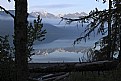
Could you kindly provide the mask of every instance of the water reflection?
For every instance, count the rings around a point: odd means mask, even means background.
[[[77,47],[70,47],[56,48],[51,48],[41,49],[37,49],[33,52],[37,55],[47,55],[56,51],[60,52],[64,52],[77,53],[78,55],[79,52],[84,53],[86,52],[89,47],[81,47],[77,46],[79,47],[75,46]]]
[[[88,48],[89,47],[66,47],[64,48],[55,48],[41,49],[35,50],[35,54],[37,55],[32,56],[32,61],[30,62],[41,63],[47,63],[50,62],[48,63],[53,62],[79,62],[81,58],[81,61],[86,61],[86,52]]]
[[[31,62],[34,63],[32,62],[37,63],[46,63],[59,62],[79,62],[80,57],[83,62],[85,60],[86,62],[86,55],[82,54],[84,53],[78,52],[80,53],[68,52],[62,52],[56,51],[54,52],[49,54],[45,56],[43,55],[36,55],[32,56],[32,58]]]

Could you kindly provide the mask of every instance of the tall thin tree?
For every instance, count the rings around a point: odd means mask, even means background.
[[[109,10],[108,23],[108,39],[109,37],[108,42],[109,40],[108,45],[108,50],[107,59],[110,60],[112,56],[111,55],[111,12],[112,2],[113,1],[109,0]]]
[[[16,74],[16,81],[27,81],[28,77],[28,67],[27,63],[28,65],[27,50],[27,15],[28,17],[27,10],[27,0],[15,0],[15,12],[14,27],[14,33],[15,37],[14,37],[15,53],[15,58]]]

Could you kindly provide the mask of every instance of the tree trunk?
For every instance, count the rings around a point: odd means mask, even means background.
[[[28,66],[27,51],[27,0],[15,0],[15,12],[14,27],[14,32],[15,36],[14,40],[15,50],[15,58],[16,74],[16,81],[27,81],[28,77]]]
[[[29,68],[29,72],[32,73],[53,73],[58,72],[56,73],[61,72],[76,72],[91,71],[107,71],[111,70],[116,69],[117,65],[118,65],[118,61],[111,61],[105,60],[107,61],[103,61],[91,62],[81,62],[83,63],[78,62],[72,63],[74,62],[70,63],[72,62],[68,63],[30,63],[28,64]]]
[[[120,43],[121,39],[121,21],[120,23],[121,19],[121,1],[120,0],[116,0],[115,6],[116,4],[116,8],[117,14],[116,12],[117,15],[116,16],[117,24],[116,22],[117,26],[119,35],[119,41],[120,39],[119,44],[119,48],[118,46],[119,50],[119,54],[118,57],[120,64],[121,62],[121,41]]]
[[[109,40],[108,45],[108,51],[107,60],[111,60],[111,12],[112,2],[113,1],[109,0],[109,10],[108,23],[108,42]]]

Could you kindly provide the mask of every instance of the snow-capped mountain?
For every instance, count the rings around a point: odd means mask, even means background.
[[[84,12],[78,13],[80,12],[78,12],[74,13],[64,14],[63,18],[64,17],[69,18],[78,18],[82,16],[86,16],[89,15]]]
[[[38,12],[34,11],[35,12],[31,12],[30,14],[35,17],[37,17],[39,14],[41,18],[58,18],[62,17],[71,18],[79,18],[79,17],[88,15],[88,14],[84,12],[78,13],[80,12],[66,14],[61,14],[55,15],[51,13],[43,11]]]
[[[61,14],[55,15],[46,11],[42,11],[38,12],[36,11],[32,11],[34,12],[29,13],[29,18],[38,17],[39,14],[41,18],[55,18],[53,19],[62,17],[71,18],[80,18],[78,17],[89,15],[84,12],[78,13],[80,12],[66,14]],[[11,19],[11,16],[10,15],[5,13],[4,11],[0,11],[0,17],[4,17],[2,18],[6,17],[10,17]],[[15,11],[13,10],[9,10],[9,12],[14,15],[15,15]]]
[[[34,11],[35,12],[31,12],[30,14],[35,17],[38,17],[39,14],[41,18],[58,18],[53,14],[49,13],[45,11],[38,12]]]

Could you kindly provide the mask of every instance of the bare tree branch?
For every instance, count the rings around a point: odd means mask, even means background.
[[[5,13],[10,15],[14,20],[15,16],[9,12],[9,11],[4,8],[5,7],[0,6],[0,9],[4,10]]]

